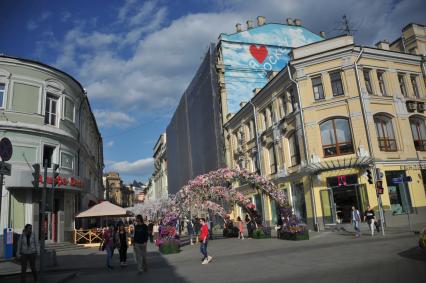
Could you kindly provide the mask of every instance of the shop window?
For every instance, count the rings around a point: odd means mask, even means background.
[[[321,77],[314,77],[316,78],[312,78],[312,84],[314,96],[315,100],[321,100],[325,98],[324,95],[323,85],[322,82]]]
[[[320,125],[321,139],[323,147],[324,157],[336,156],[354,153],[354,151],[349,123],[348,119],[332,119],[324,122]]]
[[[389,117],[381,115],[375,115],[374,118],[378,139],[379,147],[381,151],[386,151],[388,152],[397,151],[397,146],[394,132],[393,130],[392,119]]]
[[[299,220],[303,223],[306,223],[307,219],[306,206],[304,188],[303,183],[297,183],[299,184],[294,184],[291,191],[292,193],[292,197],[293,203],[294,213]]]
[[[335,72],[330,73],[330,77],[331,83],[332,88],[333,96],[339,96],[344,94],[342,81],[341,78],[341,72],[339,71]]]
[[[414,142],[415,147],[417,151],[426,151],[426,128],[424,119],[418,118],[410,118],[410,124]]]
[[[294,166],[300,164],[300,153],[298,141],[295,131],[288,139],[289,145],[290,158],[291,162],[291,166]]]
[[[382,71],[377,71],[377,75],[379,84],[379,88],[382,95],[387,96],[387,94],[385,84],[384,72]]]
[[[372,93],[373,95],[372,85],[371,81],[370,70],[368,69],[364,69],[363,72],[364,79],[367,93],[371,95]]]
[[[398,78],[401,94],[405,97],[407,97],[407,92],[404,76],[404,74],[398,74]]]
[[[255,205],[257,213],[258,212],[263,218],[263,209],[262,200],[262,196],[261,194],[257,194],[253,196],[253,201]]]
[[[405,171],[386,171],[385,173],[387,186],[388,190],[392,214],[395,215],[411,212],[412,208],[410,195],[408,189],[407,190],[408,185],[404,184],[394,183],[395,178],[405,177]]]

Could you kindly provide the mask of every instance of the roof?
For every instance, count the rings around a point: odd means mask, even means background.
[[[119,206],[113,204],[108,201],[105,201],[92,207],[87,210],[80,213],[75,217],[77,218],[90,217],[113,216],[126,216],[127,214],[127,210]]]

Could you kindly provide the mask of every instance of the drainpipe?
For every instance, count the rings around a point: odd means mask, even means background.
[[[361,91],[361,88],[359,76],[358,63],[362,56],[364,52],[364,48],[362,46],[360,52],[358,55],[354,63],[355,74],[356,78],[360,101],[362,114],[363,116],[365,130],[367,134],[367,139],[370,157],[373,158],[373,171],[372,173],[374,177],[374,180],[377,181],[378,180],[378,176],[376,174],[376,165],[373,152],[371,140],[371,134],[369,130],[368,122],[366,113],[365,108],[365,103],[363,95]],[[381,195],[376,194],[378,203],[381,222],[381,227],[383,237],[385,235],[384,226],[384,214],[382,204]]]
[[[301,119],[302,127],[301,125],[302,130],[303,140],[304,144],[305,158],[307,164],[311,163],[308,157],[308,152],[307,139],[305,129],[305,123],[304,119],[302,103],[298,83],[292,77],[290,68],[290,64],[288,64],[287,67],[288,72],[290,81],[292,81],[296,86],[298,103]],[[313,182],[312,176],[310,176],[310,187],[312,203],[313,208],[312,211],[313,211],[314,225],[315,230],[319,231],[319,226],[317,221],[316,204],[314,191]]]

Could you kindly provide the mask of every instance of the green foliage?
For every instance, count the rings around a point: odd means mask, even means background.
[[[297,241],[300,240],[309,240],[309,234],[308,230],[306,230],[302,233],[295,233],[285,232],[283,231],[279,233],[279,238],[281,239]]]
[[[163,254],[170,254],[179,253],[180,249],[179,248],[179,244],[175,242],[165,242],[159,246],[159,251]]]
[[[422,249],[426,250],[426,228],[421,235],[419,239],[419,245]]]
[[[261,239],[266,238],[266,236],[263,230],[261,229],[255,229],[257,230],[253,231],[253,238],[257,239]]]

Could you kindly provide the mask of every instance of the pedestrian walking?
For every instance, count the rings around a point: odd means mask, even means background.
[[[244,239],[244,225],[242,220],[240,216],[238,216],[237,219],[237,223],[239,231],[239,239],[245,240]]]
[[[118,233],[118,247],[120,259],[120,266],[123,267],[127,266],[127,259],[128,239],[129,235],[128,233],[125,229],[124,225],[122,223],[119,227]]]
[[[194,245],[193,239],[195,231],[194,230],[193,224],[191,220],[187,220],[187,230],[190,241],[190,245]]]
[[[149,237],[148,232],[148,228],[146,224],[145,225],[141,215],[136,215],[136,224],[134,228],[134,232],[132,240],[133,246],[134,244],[134,249],[137,265],[138,270],[138,274],[140,274],[147,271],[147,262],[146,258],[147,252],[147,242]]]
[[[245,220],[245,221],[248,233],[248,237],[249,239],[253,238],[253,224],[249,216],[246,213]]]
[[[153,220],[150,220],[147,226],[148,226],[148,227],[149,240],[152,244],[154,240],[153,234],[153,230],[154,224],[152,221]]]
[[[107,260],[106,258],[107,267],[109,270],[113,269],[112,262],[112,258],[114,250],[114,226],[110,224],[109,228],[106,228],[103,233],[103,239],[102,250],[106,250]]]
[[[26,224],[23,230],[23,232],[20,236],[18,242],[17,253],[17,257],[20,258],[21,264],[21,282],[26,282],[26,274],[27,266],[28,262],[29,262],[33,277],[34,281],[38,283],[38,278],[37,274],[36,265],[35,267],[36,258],[39,252],[39,244],[37,238],[33,232],[31,224]]]
[[[153,230],[153,234],[154,240],[158,240],[159,236],[159,228],[158,221],[155,221],[154,223]]]
[[[199,240],[200,230],[201,226],[199,218],[196,217],[193,224],[194,228],[195,235],[196,239],[197,244]]]
[[[374,236],[375,222],[375,216],[374,211],[369,207],[371,206],[367,206],[367,209],[364,214],[364,221],[367,221],[367,223],[369,227],[371,234],[371,236]]]
[[[359,227],[361,219],[359,211],[355,206],[352,206],[352,223],[354,227],[356,237],[360,237],[360,229]]]
[[[208,264],[212,259],[212,257],[208,255],[207,249],[208,237],[208,227],[206,222],[204,218],[201,218],[200,221],[201,226],[200,231],[200,252],[201,252],[203,256],[202,260],[202,264]]]

